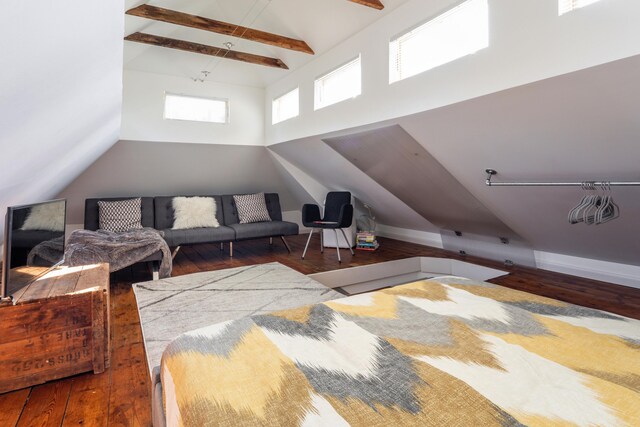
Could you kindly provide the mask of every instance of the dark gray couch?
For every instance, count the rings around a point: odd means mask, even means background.
[[[181,230],[173,230],[174,212],[172,204],[174,196],[142,197],[142,226],[147,227],[152,227],[164,233],[164,237],[170,247],[179,247],[185,245],[208,243],[229,243],[230,256],[233,256],[233,242],[258,238],[267,238],[280,237],[290,253],[291,251],[284,237],[298,234],[299,228],[297,224],[282,220],[282,214],[278,193],[265,193],[265,201],[272,221],[247,224],[240,224],[235,203],[232,195],[206,195],[200,197],[212,197],[216,200],[217,209],[216,216],[221,226],[214,228],[201,228]],[[87,199],[85,203],[85,229],[95,230],[99,228],[98,200],[113,201],[130,199],[135,197],[114,198]]]

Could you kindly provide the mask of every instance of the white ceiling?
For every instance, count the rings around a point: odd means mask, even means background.
[[[386,7],[380,11],[345,0],[209,0],[205,1],[189,0],[154,0],[147,2],[136,0],[126,0],[126,11],[144,3],[257,29],[303,40],[314,50],[315,55],[311,55],[209,32],[125,15],[125,36],[137,31],[221,47],[224,42],[231,41],[235,50],[282,59],[292,71],[301,67],[319,55],[368,26],[408,0],[382,0]],[[203,70],[211,71],[208,80],[225,83],[264,87],[284,77],[289,71],[159,47],[126,41],[124,49],[124,67],[128,69],[193,78],[199,77]]]

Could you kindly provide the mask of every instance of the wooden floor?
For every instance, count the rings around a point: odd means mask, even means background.
[[[140,327],[131,283],[149,280],[150,276],[142,265],[111,275],[113,352],[111,368],[100,375],[86,374],[0,395],[0,427],[17,425],[22,426],[147,426],[151,424],[149,383]],[[221,252],[218,245],[203,245],[182,248],[174,260],[174,276],[204,271],[277,261],[306,274],[416,256],[450,257],[510,271],[509,275],[491,281],[498,284],[590,307],[601,309],[640,319],[640,290],[534,269],[519,267],[506,268],[499,263],[459,255],[428,247],[381,238],[381,248],[376,252],[358,252],[354,258],[346,250],[342,251],[343,263],[338,265],[335,250],[325,250],[324,255],[319,252],[319,238],[314,239],[305,260],[299,259],[307,236],[297,236],[288,239],[293,251],[290,256],[279,240],[271,246],[264,240],[236,243],[234,247],[234,259],[229,258],[227,250]]]

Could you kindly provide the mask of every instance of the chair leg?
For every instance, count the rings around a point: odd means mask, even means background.
[[[313,228],[311,228],[308,239],[306,243],[305,248],[304,250],[301,258],[304,259],[311,237],[315,229]]]
[[[220,251],[223,251],[224,249],[224,244],[222,241],[220,244]]]
[[[281,238],[289,253],[290,255],[291,251],[291,250],[286,240],[285,240],[284,236],[280,236],[280,238]]]
[[[173,250],[172,255],[172,259],[176,259],[175,258],[177,254],[181,248],[181,246],[178,246]]]
[[[160,265],[159,261],[152,261],[152,280],[159,280],[159,265]]]
[[[344,237],[347,244],[352,255],[356,255],[355,254],[351,246],[351,242],[350,241],[347,237],[345,232],[344,229],[340,229]]]
[[[233,242],[229,242],[230,253],[230,257],[233,257]]]
[[[271,236],[269,239],[269,244],[272,245],[273,245],[273,239]]]
[[[324,230],[322,229],[320,229],[320,239],[321,253],[325,252],[324,251],[323,236]]]
[[[334,229],[334,231],[336,239],[336,245],[337,255],[339,263],[341,263],[340,251],[338,237],[337,229]]]

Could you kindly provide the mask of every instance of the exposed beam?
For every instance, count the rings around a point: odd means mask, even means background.
[[[380,0],[349,0],[349,1],[380,10],[381,10],[385,7],[384,6]]]
[[[279,59],[242,52],[196,43],[143,33],[137,32],[125,37],[125,40],[148,44],[163,47],[181,50],[196,53],[224,58],[277,68],[284,69],[288,69],[287,65]]]
[[[266,44],[278,47],[306,53],[310,54],[314,54],[313,50],[303,41],[258,30],[194,15],[184,13],[155,6],[145,4],[129,10],[126,14],[198,29]]]

